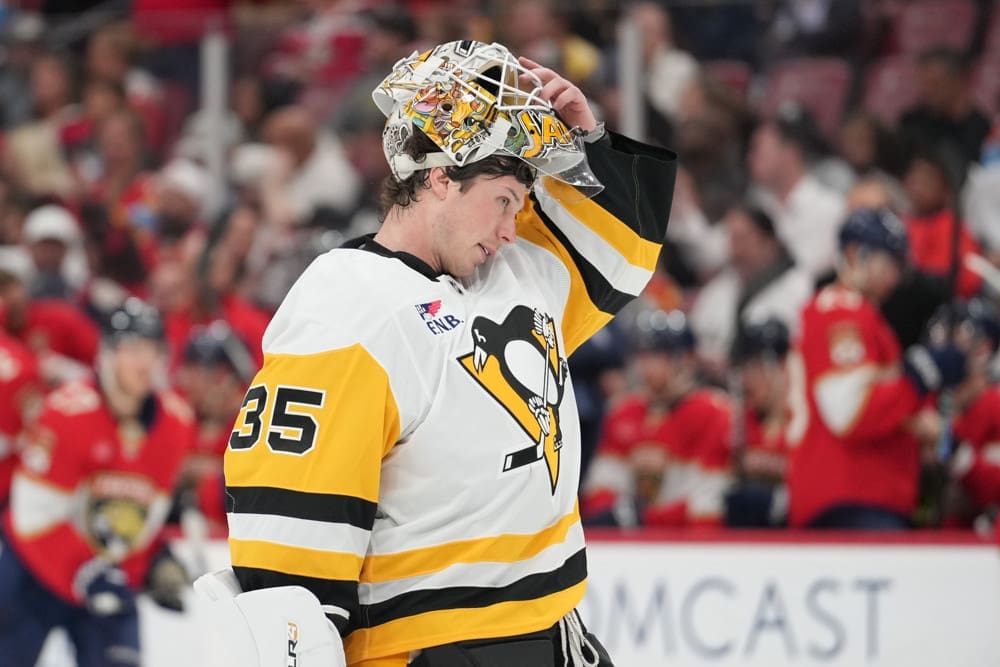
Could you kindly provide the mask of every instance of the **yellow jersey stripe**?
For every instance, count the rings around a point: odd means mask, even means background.
[[[555,254],[566,268],[570,276],[570,285],[566,312],[564,313],[562,325],[564,342],[568,356],[598,330],[604,326],[612,319],[613,315],[599,309],[590,298],[581,274],[569,252],[536,215],[532,214],[518,218],[517,232],[520,237]]]
[[[359,580],[364,583],[375,583],[430,574],[460,563],[496,562],[515,563],[525,561],[535,557],[546,548],[564,541],[570,529],[579,522],[579,514],[575,511],[565,515],[556,523],[534,534],[508,534],[460,541],[392,554],[368,555]]]
[[[569,185],[556,179],[549,177],[544,179],[545,188],[568,213],[604,240],[631,264],[653,271],[656,266],[662,245],[643,238],[631,228],[591,199],[581,199],[579,192]],[[664,219],[667,215],[667,211],[663,211]]]
[[[347,636],[344,641],[348,664],[365,664],[364,660],[393,655],[420,648],[445,644],[473,637],[481,639],[512,636],[548,629],[578,605],[582,599],[586,588],[586,581],[582,581],[566,589],[532,600],[502,602],[480,608],[459,608],[428,612],[394,620],[375,627],[358,629]]]
[[[232,566],[264,569],[290,574],[318,578],[342,580],[356,580],[361,569],[363,558],[354,554],[302,548],[255,540],[240,540],[229,538]]]

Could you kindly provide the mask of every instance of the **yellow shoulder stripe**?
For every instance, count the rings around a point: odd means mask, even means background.
[[[577,191],[571,186],[557,179],[549,177],[545,179],[545,188],[559,203],[571,215],[610,245],[631,264],[653,271],[656,267],[661,248],[660,244],[642,238],[634,230],[590,199],[582,199]]]
[[[529,212],[518,217],[517,233],[520,237],[553,253],[566,268],[570,276],[570,287],[562,323],[563,335],[567,356],[612,319],[613,315],[600,310],[591,300],[579,270],[574,261],[560,241],[548,230],[533,211],[525,209]]]
[[[309,355],[266,354],[263,368],[258,373],[251,386],[266,385],[268,393],[267,403],[259,418],[263,425],[257,442],[249,448],[237,450],[228,448],[225,455],[225,477],[228,486],[269,486],[305,492],[347,495],[377,503],[382,459],[398,440],[400,427],[398,408],[385,370],[363,346],[357,344],[348,347]],[[311,448],[300,455],[274,450],[268,444],[269,432],[288,433],[271,425],[278,385],[323,391],[323,406],[294,405],[294,415],[309,415],[316,423],[315,440]],[[244,434],[252,431],[245,422],[248,414],[245,408],[238,417],[235,429]]]
[[[506,534],[485,538],[464,540],[391,554],[369,555],[365,562],[360,581],[366,583],[376,583],[434,573],[459,563],[496,562],[514,563],[531,559],[550,546],[563,542],[570,528],[579,522],[578,512],[574,511],[562,517],[557,523],[534,534]]]

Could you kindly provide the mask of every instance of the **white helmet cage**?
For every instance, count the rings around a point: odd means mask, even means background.
[[[540,97],[542,83],[537,76],[520,64],[507,48],[501,45],[466,40],[446,43],[422,53],[415,53],[401,60],[373,92],[373,99],[387,119],[383,137],[383,148],[393,175],[402,181],[418,170],[439,166],[462,166],[499,153],[520,158],[544,175],[552,176],[573,186],[589,197],[603,189],[587,164],[580,131],[568,127],[556,114],[549,102]],[[419,163],[402,149],[415,128],[421,130],[441,149],[440,153],[428,153]],[[530,84],[531,90],[522,90],[518,81]]]

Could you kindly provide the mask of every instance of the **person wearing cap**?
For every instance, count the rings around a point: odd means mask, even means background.
[[[735,480],[726,497],[726,525],[737,527],[776,527],[784,525],[787,512],[787,488],[785,484],[788,454],[785,435],[790,416],[788,400],[789,382],[786,361],[790,346],[790,333],[786,324],[779,319],[770,318],[762,321],[752,322],[741,328],[733,346],[732,361],[737,372],[742,403],[742,426],[737,432],[734,466]]]
[[[818,129],[806,110],[796,105],[787,105],[780,108],[777,115],[761,124],[752,135],[748,159],[751,180],[761,207],[774,220],[778,237],[783,241],[797,265],[818,280],[828,275],[834,268],[837,251],[837,230],[845,214],[845,199],[836,191],[823,185],[809,172],[810,162],[817,152],[822,141]]]
[[[586,586],[586,550],[577,502],[581,453],[578,412],[566,359],[642,291],[656,266],[669,213],[677,155],[604,130],[579,87],[552,70],[513,55],[505,46],[465,40],[446,43],[402,59],[372,93],[386,119],[382,148],[392,175],[383,186],[384,219],[377,233],[356,238],[316,259],[288,292],[264,335],[264,365],[251,383],[224,456],[232,569],[196,581],[240,651],[231,664],[288,662],[287,619],[296,623],[299,666],[442,667],[471,664],[609,666],[612,661],[575,611]]]
[[[175,503],[182,512],[189,508],[197,509],[211,526],[226,530],[223,472],[223,455],[228,445],[233,415],[238,413],[248,385],[258,368],[246,345],[224,320],[215,320],[209,324],[194,326],[184,347],[182,360],[175,374],[177,387],[191,405],[198,423],[198,436],[194,447],[185,461],[175,493]]]
[[[22,232],[22,241],[27,247],[33,263],[33,275],[28,287],[32,298],[70,300],[74,298],[77,286],[82,283],[80,247],[81,234],[75,218],[63,207],[50,204],[35,209],[27,215]],[[76,251],[75,256],[71,255],[71,251]]]
[[[74,648],[79,667],[121,667],[140,664],[139,618],[136,605],[136,592],[147,590],[154,601],[167,608],[180,609],[184,575],[159,538],[169,507],[170,495],[184,456],[194,441],[194,423],[189,406],[178,396],[160,385],[165,363],[162,322],[154,309],[133,297],[104,315],[102,322],[102,346],[95,380],[68,382],[48,395],[37,419],[25,432],[21,454],[13,478],[9,509],[3,514],[0,559],[0,595],[6,601],[0,610],[0,654],[8,665],[34,665],[51,628],[64,627]]]
[[[603,436],[585,484],[581,510],[585,521],[594,524],[661,526],[690,526],[719,525],[723,516],[723,497],[728,486],[732,435],[732,410],[728,399],[718,390],[700,386],[696,376],[695,338],[685,315],[679,311],[654,311],[644,314],[638,318],[635,363],[641,390],[621,401],[606,417]]]
[[[789,360],[791,417],[786,435],[791,453],[788,476],[790,525],[797,527],[887,530],[906,529],[916,505],[920,462],[917,415],[927,395],[955,385],[964,377],[964,354],[953,345],[912,345],[904,354],[892,330],[878,309],[898,284],[907,261],[908,245],[905,225],[889,210],[859,209],[848,216],[839,233],[840,250],[836,282],[819,290],[803,311],[794,351]]]

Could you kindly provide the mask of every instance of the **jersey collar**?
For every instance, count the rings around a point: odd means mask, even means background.
[[[409,253],[398,251],[392,251],[374,240],[374,234],[368,234],[347,241],[340,247],[348,249],[358,249],[370,252],[385,257],[398,259],[407,266],[431,280],[435,280],[444,273],[437,271],[421,259]]]

